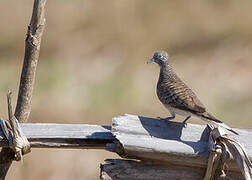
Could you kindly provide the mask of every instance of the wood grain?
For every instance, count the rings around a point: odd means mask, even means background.
[[[43,123],[21,123],[20,125],[25,135],[31,144],[31,147],[44,148],[80,148],[105,149],[107,143],[113,143],[114,137],[110,131],[111,127],[109,126],[88,125],[84,124],[65,124]],[[3,132],[0,132],[0,146],[4,147],[8,146],[8,143],[5,136],[4,136]]]
[[[172,163],[185,166],[198,167],[206,167],[209,153],[208,142],[208,130],[206,126],[195,124],[188,124],[186,128],[184,128],[183,124],[178,122],[172,122],[151,118],[133,115],[126,115],[114,118],[113,119],[112,132],[118,140],[117,144],[113,150],[123,157],[143,160],[158,161],[165,163]],[[231,134],[228,136],[237,140],[244,145],[250,158],[252,157],[252,135],[251,131],[235,129],[240,135],[238,136]],[[229,165],[230,170],[239,171],[239,169],[234,161],[231,161]]]
[[[100,178],[103,180],[130,180],[161,180],[165,179],[174,180],[172,179],[181,180],[202,180],[204,177],[204,173],[205,169],[203,168],[184,166],[180,166],[173,164],[166,164],[165,166],[160,164],[155,164],[148,162],[143,162],[132,160],[112,159],[108,159],[105,163],[101,165]],[[227,175],[227,179],[232,180],[243,180],[243,177],[239,173],[233,172],[229,172]]]
[[[148,169],[151,173],[169,174],[173,174],[177,171],[188,175],[188,179],[190,179],[190,174],[195,177],[194,173],[203,175],[206,167],[209,153],[208,140],[208,130],[205,125],[189,124],[184,128],[183,124],[178,122],[167,122],[163,120],[133,115],[125,115],[118,117],[112,119],[112,127],[108,126],[104,126],[81,124],[65,124],[43,123],[20,123],[21,127],[24,133],[30,142],[32,147],[43,148],[69,148],[104,149],[116,152],[122,157],[130,159],[136,159],[139,161],[134,161],[132,166],[127,165],[128,170],[123,172],[121,162],[115,166],[116,160],[102,166],[102,172],[104,172],[101,176],[111,178],[113,173],[115,177],[119,177],[118,173],[122,175],[122,179],[126,179],[122,173],[128,173],[125,177],[135,177],[133,171],[135,170],[142,174],[140,180],[144,175],[149,173],[144,170],[142,172],[141,168]],[[234,129],[241,134],[238,136],[228,134],[233,138],[244,144],[250,158],[252,154],[252,143],[250,140],[252,137],[250,130]],[[227,174],[236,177],[241,178],[242,176],[235,162],[231,160],[227,164],[228,169]],[[6,138],[0,130],[0,146],[6,145]],[[161,167],[162,172],[158,171]],[[179,173],[178,180],[181,177]],[[140,162],[145,164],[137,164]]]

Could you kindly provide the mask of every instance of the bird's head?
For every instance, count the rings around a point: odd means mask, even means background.
[[[163,51],[158,51],[156,52],[155,52],[153,56],[147,63],[147,64],[151,64],[150,63],[154,62],[160,65],[161,66],[166,62],[168,61],[169,57],[167,52]]]

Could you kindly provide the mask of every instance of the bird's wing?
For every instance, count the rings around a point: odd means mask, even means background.
[[[188,111],[201,117],[209,120],[217,125],[222,127],[232,132],[237,135],[239,134],[221,121],[217,119],[212,115],[206,111],[206,109],[202,103],[200,101],[192,90],[176,76],[173,77],[176,77],[176,81],[172,81],[163,83],[158,83],[157,90],[157,94],[161,102],[166,105],[166,104],[175,108],[182,110]]]
[[[191,111],[195,113],[202,113],[206,112],[206,108],[204,106],[200,101],[192,90],[185,84],[181,81],[176,80],[178,81],[172,83],[177,83],[172,86],[166,86],[167,89],[163,91],[164,96],[168,97],[165,99],[167,103],[173,107],[183,110]]]

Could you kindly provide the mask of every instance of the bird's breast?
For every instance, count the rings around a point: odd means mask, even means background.
[[[159,99],[163,104],[168,104],[173,101],[177,98],[176,87],[176,86],[173,82],[167,81],[160,81],[162,80],[158,81],[156,92]]]

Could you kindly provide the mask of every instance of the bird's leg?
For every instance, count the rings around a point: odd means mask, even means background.
[[[184,127],[187,127],[187,120],[189,120],[191,116],[192,115],[190,115],[186,117],[184,121],[183,120]]]

